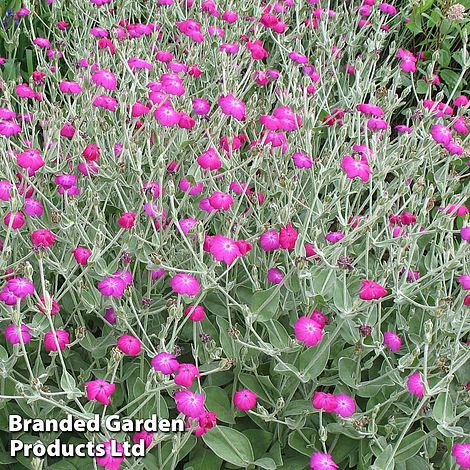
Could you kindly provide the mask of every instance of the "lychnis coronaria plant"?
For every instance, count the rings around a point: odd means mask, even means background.
[[[461,32],[461,41],[448,43],[443,22],[437,40],[426,41],[426,28],[417,31],[416,6],[409,2],[298,0],[231,2],[224,0],[28,0],[3,2],[0,47],[0,426],[5,431],[12,414],[27,419],[97,418],[102,426],[92,430],[1,432],[0,464],[12,469],[285,470],[388,470],[469,469],[470,311],[469,133],[468,26],[465,5],[453,6],[452,28]],[[100,455],[10,453],[11,441],[102,445]],[[152,418],[180,420],[184,426],[175,432],[117,429],[103,426],[110,415],[128,423]],[[128,445],[143,445],[144,455],[127,455]],[[415,46],[442,43],[442,52]]]

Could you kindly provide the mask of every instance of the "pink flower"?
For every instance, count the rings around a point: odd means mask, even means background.
[[[72,252],[75,259],[77,263],[84,266],[87,265],[89,259],[92,253],[91,252],[88,248],[82,247],[76,247]]]
[[[218,103],[222,111],[225,115],[231,116],[238,120],[244,120],[246,116],[246,108],[244,102],[236,98],[230,93],[226,95],[221,95],[218,100]]]
[[[76,82],[70,81],[63,81],[59,83],[59,88],[63,93],[70,94],[77,94],[81,93],[82,89],[80,85]]]
[[[347,417],[351,417],[354,413],[356,408],[356,404],[354,399],[348,395],[344,394],[337,394],[335,396],[337,404],[334,412],[342,417],[346,418]]]
[[[469,99],[464,95],[460,95],[454,99],[454,105],[458,107],[462,106],[466,106],[469,102]]]
[[[13,306],[17,304],[19,300],[19,299],[6,285],[0,292],[0,301],[4,302],[6,305]]]
[[[132,439],[135,444],[139,444],[143,439],[144,442],[144,447],[147,449],[152,444],[154,436],[154,433],[145,431],[146,430],[143,430],[134,434],[132,437]]]
[[[124,212],[126,213],[122,213],[121,217],[118,219],[118,223],[121,228],[125,229],[129,229],[133,227],[134,227],[135,222],[136,214],[135,212]]]
[[[215,412],[204,412],[198,419],[198,426],[193,432],[196,437],[199,437],[207,432],[215,426],[217,421]]]
[[[43,213],[43,206],[37,199],[30,197],[29,198],[25,198],[24,207],[23,209],[25,213],[31,217],[41,217]]]
[[[108,382],[104,380],[98,379],[93,381],[89,381],[85,383],[85,387],[87,395],[87,400],[95,400],[105,405],[110,405],[110,398],[116,388],[115,384]]]
[[[308,347],[315,346],[320,343],[323,337],[322,329],[318,323],[313,319],[305,316],[302,316],[295,322],[294,327],[294,333],[297,340],[304,343]]]
[[[460,233],[462,240],[469,241],[470,241],[470,225],[461,228]]]
[[[27,169],[34,173],[35,172],[45,165],[45,161],[42,158],[40,152],[36,149],[27,149],[17,156],[17,161],[19,166],[25,169]]]
[[[19,133],[23,130],[22,129],[20,125],[12,121],[5,121],[1,120],[0,123],[0,135],[8,137]]]
[[[216,235],[211,237],[210,252],[214,258],[218,261],[222,261],[228,265],[232,264],[238,257],[243,256],[236,242],[228,238],[221,235]]]
[[[242,411],[247,411],[252,409],[256,406],[257,400],[257,395],[253,392],[248,389],[243,389],[236,392],[235,393],[233,398],[233,402],[236,407],[237,408]]]
[[[25,222],[24,216],[22,212],[8,212],[5,216],[3,220],[4,224],[8,227],[11,226],[12,229],[15,230],[22,228],[24,226]]]
[[[204,152],[197,158],[197,162],[203,169],[216,170],[222,167],[222,162],[216,151],[213,147],[211,147]]]
[[[422,398],[424,394],[424,385],[422,381],[421,374],[417,372],[410,375],[407,380],[407,388],[410,393],[415,395],[420,398]]]
[[[116,99],[108,95],[98,95],[93,101],[93,105],[96,107],[100,107],[106,109],[110,111],[116,111],[117,107],[118,107],[118,103]]]
[[[462,275],[458,277],[458,282],[460,283],[464,290],[470,290],[470,275],[465,274],[467,275]]]
[[[345,171],[348,178],[353,179],[357,177],[359,178],[364,182],[368,182],[372,173],[372,169],[370,167],[367,159],[365,155],[362,155],[360,160],[355,159],[349,155],[344,155],[341,165],[341,168]]]
[[[356,105],[356,109],[362,113],[375,116],[378,117],[382,117],[384,114],[383,110],[379,106],[368,103],[364,103],[366,104],[360,104]]]
[[[200,305],[196,306],[189,306],[184,310],[184,314],[189,316],[190,319],[195,322],[199,322],[204,320],[206,316],[204,307]]]
[[[98,288],[102,296],[109,297],[120,297],[123,295],[126,288],[126,284],[122,278],[113,276],[109,276],[104,279],[98,283]]]
[[[401,348],[402,344],[401,338],[395,333],[390,331],[388,331],[383,334],[384,339],[384,343],[392,352],[396,352]]]
[[[456,458],[456,463],[465,469],[470,469],[470,443],[455,443],[452,448],[452,456]]]
[[[131,335],[124,334],[118,338],[117,343],[117,347],[125,354],[131,356],[136,356],[140,353],[142,349],[141,345],[141,341],[137,338]]]
[[[309,313],[309,317],[315,321],[322,330],[329,321],[326,315],[320,311],[316,310],[314,310],[310,315]]]
[[[8,280],[6,286],[16,297],[22,299],[29,295],[32,295],[35,291],[33,283],[25,278],[18,277]]]
[[[325,240],[332,244],[336,243],[340,241],[345,237],[344,233],[340,232],[330,232],[325,236]]]
[[[401,69],[405,72],[409,72],[413,73],[417,70],[416,66],[417,58],[410,52],[406,50],[399,48],[401,49],[398,49],[397,57],[401,59],[401,63],[400,65]]]
[[[210,104],[208,100],[203,98],[194,98],[192,102],[193,112],[197,115],[206,115],[209,113],[210,109]]]
[[[0,200],[5,201],[9,201],[11,197],[11,193],[12,185],[9,181],[5,180],[1,180],[0,183]]]
[[[100,466],[105,467],[106,470],[119,470],[120,467],[125,458],[124,455],[124,449],[121,443],[117,442],[113,439],[100,443],[103,444],[105,449],[105,455],[102,457],[95,457],[96,463]],[[114,447],[114,452],[115,453],[111,454],[111,441],[115,441]],[[91,0],[98,5],[100,4],[95,2],[104,1],[102,0]]]
[[[56,235],[47,229],[40,229],[32,232],[31,237],[32,242],[35,247],[46,248],[50,247],[54,244],[56,239]]]
[[[323,453],[319,451],[315,451],[312,455],[310,459],[310,468],[313,470],[337,470],[339,467],[334,461],[330,454]]]
[[[329,413],[333,412],[336,410],[338,403],[337,399],[335,395],[328,393],[315,391],[312,401],[312,404],[315,409],[321,409]]]
[[[196,394],[189,390],[177,391],[174,396],[178,412],[182,413],[187,416],[194,419],[198,418],[205,412],[204,405],[205,402],[203,394]]]
[[[161,352],[154,357],[151,361],[152,367],[157,371],[163,373],[161,374],[169,375],[175,372],[179,368],[179,363],[175,355],[164,352]]]
[[[187,273],[179,273],[172,277],[170,283],[173,291],[181,295],[187,295],[192,297],[196,295],[200,292],[201,288],[197,278]]]
[[[443,125],[439,124],[434,124],[436,125],[433,125],[430,132],[432,137],[435,142],[444,145],[446,145],[450,143],[452,139],[452,134],[451,130],[447,127]]]
[[[295,246],[298,236],[298,234],[294,227],[289,223],[285,227],[280,229],[279,234],[279,243],[281,248],[288,250],[294,250]]]
[[[362,280],[360,289],[359,296],[362,300],[368,300],[378,299],[387,295],[388,291],[383,286],[378,283],[374,281],[368,280]]]
[[[57,351],[59,348],[62,352],[70,342],[69,334],[67,331],[60,329],[55,329],[55,335],[53,331],[48,331],[44,336],[44,346],[46,350],[51,351]],[[57,339],[57,344],[55,343]]]
[[[31,338],[30,329],[26,324],[21,324],[19,328],[13,323],[6,327],[5,332],[5,339],[12,344],[17,344],[21,343],[21,338],[24,344],[30,343]]]
[[[261,235],[259,241],[259,243],[261,247],[264,251],[273,251],[279,248],[280,247],[279,234],[274,230],[269,230]]]
[[[209,197],[209,201],[211,205],[214,209],[228,211],[232,205],[234,201],[233,197],[230,194],[218,191],[216,191]]]
[[[277,284],[281,284],[284,279],[282,272],[278,269],[274,267],[269,269],[267,275],[267,280],[272,283]]]
[[[184,364],[180,364],[177,370],[174,380],[175,383],[181,386],[187,387],[191,387],[193,382],[196,377],[200,377],[200,373],[198,369],[195,365],[188,363]]]
[[[102,69],[93,73],[91,79],[94,84],[103,87],[104,89],[112,91],[116,89],[117,81],[116,77],[114,73],[106,69]]]
[[[313,160],[309,156],[302,152],[297,152],[292,155],[292,159],[294,163],[297,168],[312,168],[313,164]]]

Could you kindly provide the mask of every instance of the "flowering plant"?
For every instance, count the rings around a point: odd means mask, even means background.
[[[385,470],[470,468],[469,384],[470,226],[468,221],[469,131],[469,93],[465,82],[470,63],[465,34],[459,47],[462,71],[450,87],[434,82],[418,89],[427,55],[405,39],[411,6],[375,1],[282,0],[276,3],[175,0],[126,1],[122,0],[38,1],[15,4],[1,32],[0,165],[0,316],[3,332],[0,348],[0,394],[2,430],[12,413],[34,419],[119,415],[123,419],[184,418],[184,433],[146,432],[41,433],[41,442],[101,442],[106,454],[96,457],[8,456],[10,434],[1,434],[0,463],[16,469],[257,469],[362,469]],[[117,457],[110,452],[130,442],[145,444],[146,457]],[[24,431],[18,438],[32,444],[39,436]]]

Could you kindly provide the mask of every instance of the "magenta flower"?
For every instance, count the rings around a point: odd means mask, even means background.
[[[284,277],[281,271],[277,268],[273,267],[268,270],[267,276],[267,280],[272,283],[277,284],[281,284],[284,279]]]
[[[455,443],[452,447],[452,456],[455,457],[456,463],[464,469],[470,469],[470,443]]]
[[[93,101],[93,105],[96,107],[100,107],[106,109],[110,111],[116,111],[116,110],[118,106],[118,101],[114,98],[108,95],[98,95]]]
[[[57,351],[59,348],[62,352],[70,342],[69,334],[66,330],[56,329],[55,332],[51,331],[46,332],[44,336],[44,346],[46,350],[51,351]],[[57,339],[57,344],[55,343]]]
[[[112,275],[114,276],[109,276],[104,279],[97,284],[98,288],[102,296],[109,297],[120,297],[123,295],[126,288],[126,283],[122,278]]]
[[[415,395],[419,398],[422,398],[424,394],[424,385],[421,376],[422,375],[418,372],[417,372],[410,375],[407,380],[407,388],[410,393]]]
[[[28,296],[33,294],[35,290],[33,283],[25,278],[17,277],[7,281],[6,288],[14,294],[18,298],[22,299]]]
[[[334,412],[344,418],[351,417],[354,413],[356,408],[356,404],[354,399],[348,395],[344,394],[337,394],[335,396],[337,404]]]
[[[132,439],[135,444],[139,444],[143,439],[144,442],[144,447],[147,449],[152,444],[154,436],[154,433],[145,431],[146,430],[143,430],[134,434],[132,437]]]
[[[368,161],[365,155],[362,155],[360,160],[355,159],[349,155],[345,155],[342,160],[341,167],[346,173],[347,177],[351,179],[360,178],[364,182],[368,182],[372,174],[372,170],[369,165]]]
[[[26,214],[31,217],[41,217],[43,214],[43,205],[36,199],[32,197],[28,197],[30,198],[25,198],[24,204],[24,208],[23,209],[25,213]]]
[[[312,455],[310,459],[310,468],[313,470],[337,470],[339,467],[334,461],[330,454],[323,453],[319,451],[315,451]]]
[[[243,389],[236,392],[235,393],[233,398],[233,402],[236,407],[237,408],[242,411],[247,411],[252,409],[256,406],[257,400],[257,395],[253,392],[248,389]]]
[[[87,400],[95,400],[105,405],[110,405],[110,398],[116,388],[115,384],[108,382],[104,380],[98,379],[93,381],[89,381],[85,383],[85,387],[87,395]]]
[[[161,352],[155,356],[151,361],[152,367],[157,371],[163,373],[161,374],[169,375],[175,372],[178,368],[180,364],[174,355],[165,352]]]
[[[77,82],[69,81],[63,81],[59,83],[59,90],[66,94],[78,94],[82,92],[82,88],[81,87]]]
[[[313,164],[313,160],[309,156],[302,152],[297,152],[292,155],[292,159],[294,163],[297,168],[312,168]]]
[[[197,306],[190,306],[186,307],[184,311],[184,315],[189,315],[190,320],[197,322],[203,321],[206,317],[205,310],[203,306],[199,305]]]
[[[189,390],[177,391],[174,396],[178,412],[182,413],[187,416],[194,419],[199,418],[205,411],[204,405],[205,403],[204,394],[196,394]]]
[[[232,205],[234,201],[233,197],[230,194],[218,191],[212,194],[209,198],[210,203],[213,208],[219,210],[228,211]]]
[[[326,241],[333,244],[338,242],[342,240],[345,236],[343,232],[329,232],[325,237]]]
[[[302,342],[308,347],[315,346],[320,343],[323,337],[323,332],[321,326],[312,318],[302,316],[295,322],[294,327],[294,331],[295,337],[298,341]]]
[[[25,222],[24,216],[22,212],[8,212],[5,216],[3,220],[5,226],[10,227],[14,230],[16,230],[20,229],[24,226]]]
[[[192,364],[188,363],[186,364],[180,364],[176,372],[174,380],[175,383],[181,386],[187,387],[191,387],[195,378],[200,377],[200,373],[197,367]]]
[[[244,102],[236,98],[230,93],[226,95],[221,95],[218,100],[218,103],[222,111],[225,115],[231,116],[236,119],[241,121],[245,119],[246,115],[246,107]]]
[[[113,439],[100,443],[103,444],[105,449],[105,455],[101,457],[95,457],[96,464],[103,467],[107,470],[119,470],[120,467],[125,458],[124,455],[124,449],[121,443]],[[115,453],[111,454],[111,441],[115,441],[116,443],[114,449],[115,449]],[[96,2],[99,0],[94,0],[92,1]],[[116,455],[116,451],[119,455]]]
[[[92,253],[91,252],[88,248],[82,247],[76,247],[72,252],[75,259],[77,263],[84,266],[87,265],[89,259]]]
[[[236,242],[227,237],[220,235],[216,235],[211,238],[210,248],[209,250],[213,257],[218,261],[222,261],[228,265],[232,264],[238,257],[243,256]]]
[[[9,181],[5,180],[1,180],[0,183],[0,200],[5,201],[9,201],[11,197],[11,193],[12,185]]]
[[[187,295],[192,297],[196,295],[200,292],[201,288],[197,278],[187,273],[179,273],[172,277],[170,283],[173,291],[181,295]]]
[[[46,248],[50,247],[54,244],[56,239],[56,235],[47,229],[40,229],[32,232],[31,237],[32,242],[35,247]]]
[[[289,223],[284,227],[280,229],[279,234],[279,244],[281,248],[288,250],[294,250],[296,242],[298,237],[298,233],[294,227]]]
[[[464,290],[470,290],[470,275],[465,274],[467,275],[462,275],[458,277],[458,282],[460,283]]]
[[[279,238],[279,234],[274,230],[269,230],[261,235],[259,241],[259,243],[261,247],[264,251],[273,251],[279,248],[280,246]]]
[[[335,411],[338,405],[338,401],[336,396],[329,393],[315,391],[312,401],[312,404],[315,409],[321,409],[326,412],[331,413]]]
[[[137,338],[131,335],[124,334],[119,337],[117,341],[117,347],[125,354],[131,356],[136,356],[140,353],[142,349],[141,345],[141,341]]]
[[[452,134],[451,130],[447,127],[443,125],[439,124],[434,124],[436,125],[433,125],[430,132],[432,137],[435,142],[444,145],[446,145],[450,143],[452,139]]]
[[[374,281],[368,280],[362,280],[360,289],[359,296],[362,300],[367,300],[367,301],[381,298],[387,295],[388,291],[383,286],[378,283]]]
[[[401,338],[395,333],[390,331],[388,331],[383,334],[384,339],[384,343],[392,352],[396,352],[401,348],[402,344]]]
[[[197,158],[197,162],[203,169],[216,170],[222,167],[222,162],[219,156],[214,148],[210,147],[209,149],[204,152]]]
[[[94,84],[102,87],[107,90],[111,91],[115,90],[117,85],[117,81],[116,77],[114,73],[106,69],[102,69],[97,71],[92,74],[91,79]]]
[[[30,343],[31,338],[30,329],[26,324],[21,324],[19,328],[13,323],[6,327],[5,332],[5,339],[12,344],[17,344],[21,343],[21,338],[24,344]]]

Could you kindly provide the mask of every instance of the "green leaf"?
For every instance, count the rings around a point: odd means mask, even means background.
[[[67,392],[71,392],[75,389],[76,385],[74,377],[66,370],[64,370],[61,379],[60,383],[62,390],[66,391]]]
[[[273,286],[272,288],[265,290],[255,292],[252,297],[250,307],[252,312],[256,317],[256,321],[265,322],[274,318],[278,310],[280,301],[280,291],[279,286]]]
[[[211,450],[201,447],[196,450],[194,455],[190,456],[190,463],[186,464],[184,468],[186,470],[209,470],[219,470],[223,462],[221,458],[214,454]],[[157,465],[154,469],[158,468]]]
[[[403,462],[417,454],[420,449],[423,445],[426,439],[427,435],[424,431],[418,430],[405,437],[400,444],[396,452],[395,457],[396,462]]]
[[[246,467],[253,462],[254,458],[253,450],[249,441],[242,433],[234,429],[224,426],[216,426],[202,436],[203,441],[215,454],[225,461],[240,467]]]
[[[301,432],[296,430],[290,433],[288,437],[288,443],[291,448],[302,454],[307,456],[311,456],[317,446],[318,435],[318,431],[312,428],[303,428]]]
[[[215,386],[207,386],[204,390],[206,397],[205,401],[207,409],[215,412],[217,416],[217,420],[220,421],[231,424],[236,423],[234,418],[229,399],[226,392],[222,388]]]
[[[357,367],[357,361],[347,357],[340,358],[338,363],[339,375],[340,379],[347,385],[353,388],[357,388],[357,379],[356,375]]]
[[[289,335],[283,325],[279,322],[275,320],[270,320],[265,323],[266,328],[268,332],[270,343],[276,348],[283,349],[289,347],[292,341]]]
[[[264,458],[259,459],[254,462],[255,465],[261,468],[268,470],[274,470],[278,467],[277,466],[275,462],[272,458],[266,457],[262,457]]]
[[[454,404],[452,398],[448,392],[446,393],[441,393],[437,398],[433,408],[433,416],[436,421],[440,424],[444,424],[452,422],[455,415],[454,410]]]
[[[314,347],[310,347],[299,356],[298,362],[296,365],[298,369],[308,381],[316,379],[324,370],[328,361],[330,353],[330,347],[327,336],[325,336],[320,344]]]
[[[393,449],[392,445],[388,445],[378,457],[375,461],[373,465],[372,470],[394,470],[395,465],[394,464],[394,460],[392,457]]]
[[[240,373],[239,378],[240,382],[247,388],[257,394],[260,398],[273,404],[280,397],[278,389],[273,385],[269,376],[256,376],[244,373]]]

